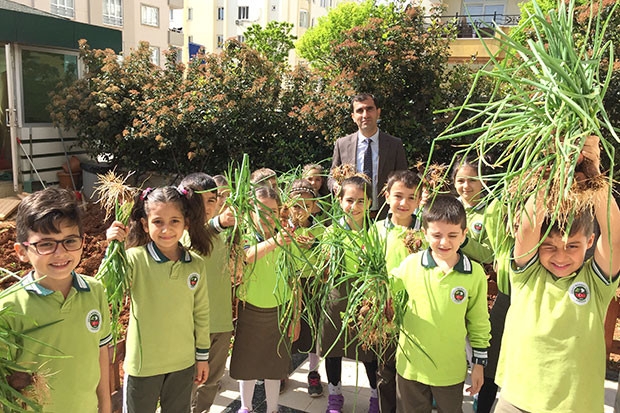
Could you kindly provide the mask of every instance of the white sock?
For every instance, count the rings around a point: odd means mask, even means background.
[[[278,411],[278,407],[280,384],[280,380],[269,379],[265,379],[264,382],[266,398],[266,407],[267,407],[266,411],[270,413]]]
[[[371,388],[371,393],[370,391],[371,397],[372,398],[378,398],[378,392],[376,388],[374,389]]]
[[[319,362],[320,358],[319,357],[316,353],[310,353],[308,354],[309,366],[309,370],[310,372],[318,370]]]
[[[252,411],[252,400],[255,386],[256,382],[255,380],[239,380],[240,395],[241,401],[241,408],[245,408]]]
[[[328,383],[328,388],[330,396],[331,395],[341,395],[342,393],[341,387],[341,383],[340,381],[337,385],[333,385],[330,383]]]

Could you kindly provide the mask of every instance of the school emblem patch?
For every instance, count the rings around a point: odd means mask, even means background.
[[[94,333],[100,331],[101,327],[102,318],[101,314],[98,310],[94,309],[90,311],[89,311],[86,318],[86,326],[89,331]]]
[[[472,226],[472,231],[477,234],[478,234],[482,231],[483,227],[483,223],[481,222],[474,222]]]
[[[569,290],[569,296],[573,302],[579,305],[583,305],[589,302],[590,296],[590,291],[589,287],[586,283],[582,282],[577,282],[572,284]]]
[[[191,289],[195,289],[200,279],[200,275],[197,273],[192,273],[188,276],[187,283],[189,288]]]
[[[452,301],[456,304],[460,304],[464,302],[466,300],[467,296],[467,290],[463,287],[458,286],[452,289],[451,293],[451,297]]]

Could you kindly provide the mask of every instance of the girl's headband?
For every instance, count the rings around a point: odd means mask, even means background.
[[[314,198],[318,197],[317,196],[316,190],[315,192],[313,188],[303,187],[305,186],[298,186],[300,187],[295,187],[291,188],[290,193],[293,194],[307,193],[311,195]]]

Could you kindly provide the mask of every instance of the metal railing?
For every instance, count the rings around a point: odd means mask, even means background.
[[[521,15],[506,15],[498,13],[478,15],[467,15],[456,13],[455,15],[435,17],[431,19],[438,20],[445,24],[454,24],[457,29],[457,38],[475,38],[480,37],[487,38],[494,37],[495,33],[495,23],[499,26],[517,26],[520,20]]]

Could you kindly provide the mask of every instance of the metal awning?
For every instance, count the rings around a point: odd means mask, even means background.
[[[47,13],[7,0],[0,0],[0,42],[13,43],[36,46],[43,46],[74,50],[78,50],[78,41],[85,38],[92,49],[102,49],[109,48],[120,54],[122,50],[122,32],[119,30],[77,22]]]

